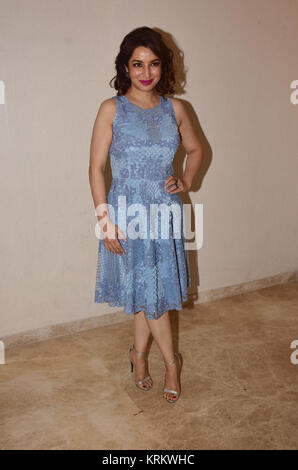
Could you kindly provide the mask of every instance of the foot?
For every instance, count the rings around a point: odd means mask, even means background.
[[[129,355],[130,359],[133,363],[135,368],[135,381],[136,383],[149,375],[148,368],[147,358],[146,358],[145,354],[137,354],[134,349],[133,349],[129,351]],[[137,386],[144,388],[142,389],[151,388],[153,382],[151,378]]]
[[[174,364],[165,364],[166,369],[166,373],[164,387],[168,389],[177,391],[178,395],[171,393],[167,392],[163,392],[163,397],[168,400],[171,400],[176,401],[179,397],[181,390],[180,379],[181,365],[180,361],[181,359],[176,358],[176,360]]]

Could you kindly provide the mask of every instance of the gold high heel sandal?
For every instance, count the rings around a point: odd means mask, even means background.
[[[137,382],[135,382],[135,384],[139,389],[144,391],[148,391],[152,389],[153,384],[153,382],[151,386],[144,388],[143,389],[142,385],[146,380],[150,379],[152,380],[151,376],[149,374],[148,376]],[[135,348],[133,344],[129,349],[128,354],[129,360],[131,364],[131,372],[133,372],[134,363],[130,360],[129,354],[132,349],[138,354],[145,354],[145,352],[138,352]]]
[[[169,403],[173,403],[177,402],[180,396],[181,392],[179,394],[176,390],[172,390],[165,388],[164,387],[163,392],[165,392],[177,395],[177,398],[173,400],[164,397],[168,402]],[[171,365],[176,363],[177,357],[179,360],[180,367],[179,374],[181,373],[182,363],[180,356],[178,353],[174,353],[175,358],[173,361],[169,361],[169,362],[164,361],[165,364]]]

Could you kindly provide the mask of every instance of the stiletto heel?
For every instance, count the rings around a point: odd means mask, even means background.
[[[153,383],[152,384],[150,387],[143,388],[142,385],[145,382],[150,379],[152,380],[151,376],[149,374],[148,376],[137,382],[135,382],[135,384],[140,390],[144,391],[148,391],[152,389]],[[129,349],[128,352],[129,361],[131,366],[131,372],[133,372],[134,364],[131,360],[129,354],[131,350],[133,350],[138,354],[145,354],[145,352],[138,352],[135,348],[133,344]]]
[[[165,392],[177,395],[177,398],[173,400],[165,398],[168,402],[169,403],[173,403],[177,402],[181,394],[181,391],[179,394],[177,390],[172,390],[165,388],[164,387],[163,392]],[[181,373],[182,363],[180,356],[176,353],[174,353],[175,358],[173,361],[169,361],[169,362],[164,361],[164,363],[170,365],[175,364],[177,359],[179,359],[180,368],[179,373],[179,374]]]

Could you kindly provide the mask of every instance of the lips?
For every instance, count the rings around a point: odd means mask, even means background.
[[[153,79],[149,80],[140,80],[140,82],[144,85],[148,85],[152,83]]]

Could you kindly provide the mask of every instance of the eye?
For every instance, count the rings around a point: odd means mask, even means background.
[[[150,65],[156,66],[159,66],[160,64],[160,62],[155,62]],[[137,63],[137,62],[133,64],[134,68],[136,66],[143,65],[141,63]]]

